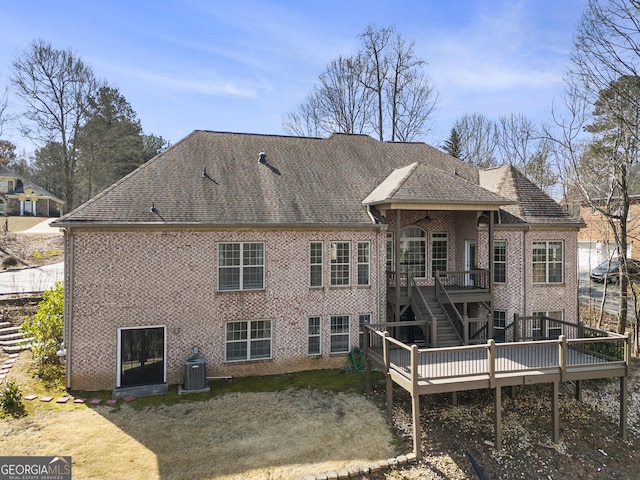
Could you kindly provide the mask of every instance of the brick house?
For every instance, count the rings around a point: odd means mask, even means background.
[[[27,216],[60,217],[65,202],[41,187],[32,183],[28,179],[16,174],[4,165],[0,165],[0,215],[15,216]]]
[[[65,231],[65,340],[68,388],[80,390],[114,389],[114,395],[128,386],[182,384],[186,359],[196,352],[206,358],[207,376],[259,375],[343,366],[350,350],[360,345],[362,324],[415,318],[417,307],[405,294],[411,281],[432,286],[437,278],[459,278],[473,294],[457,297],[448,307],[461,315],[485,318],[499,330],[515,314],[547,313],[570,321],[577,320],[577,230],[582,224],[510,166],[482,172],[423,143],[381,143],[367,136],[335,134],[325,139],[196,131],[72,212],[53,222]],[[431,346],[442,346],[446,335],[430,338]],[[407,332],[421,342],[420,332]]]
[[[579,231],[578,238],[583,257],[590,259],[590,266],[593,267],[606,260],[608,251],[611,256],[615,256],[615,241],[613,233],[606,217],[588,204],[580,204],[580,214],[586,225]],[[629,212],[627,218],[627,256],[636,260],[640,260],[640,195],[630,195]]]

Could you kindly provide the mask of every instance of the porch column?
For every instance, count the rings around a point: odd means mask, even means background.
[[[493,211],[489,211],[489,228],[488,232],[489,250],[489,293],[493,294],[494,276],[494,263],[493,259],[494,251],[494,215]],[[491,304],[491,320],[493,323],[493,301]]]

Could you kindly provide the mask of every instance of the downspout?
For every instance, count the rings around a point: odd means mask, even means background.
[[[395,309],[395,317],[394,321],[400,321],[400,314],[401,308],[400,304],[401,292],[400,258],[400,233],[401,209],[396,209],[396,219],[394,244],[395,274],[395,286],[396,290]]]
[[[527,234],[531,230],[531,226],[529,226],[524,230],[523,239],[523,302],[524,300],[523,309],[523,317],[528,315],[528,298],[527,292],[528,272],[527,265],[528,267],[527,248]]]
[[[382,323],[380,317],[382,292],[380,279],[383,278],[385,287],[386,287],[386,263],[380,263],[380,257],[379,240],[382,233],[387,231],[379,228],[375,236],[375,242],[376,262],[378,266],[377,270],[375,291],[377,292],[376,297],[376,323]],[[367,208],[367,212],[375,226],[376,222],[375,216],[371,212],[371,208],[368,204]],[[386,301],[386,291],[385,293],[385,303]]]
[[[65,281],[64,290],[64,330],[63,337],[65,341],[66,357],[66,386],[67,392],[71,390],[72,384],[71,380],[72,376],[72,343],[73,303],[73,260],[74,256],[73,241],[73,235],[70,227],[65,232],[66,241],[65,242],[65,248],[64,277]]]

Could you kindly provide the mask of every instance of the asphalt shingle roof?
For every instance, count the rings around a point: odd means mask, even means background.
[[[515,202],[511,205],[506,205],[501,208],[501,224],[573,224],[578,225],[582,223],[581,219],[572,216],[559,204],[529,180],[521,172],[511,165],[505,165],[498,167],[478,172],[481,186]]]
[[[385,190],[384,182],[392,182],[393,171],[405,167],[412,171],[394,192],[395,199],[415,199],[441,203],[461,201],[505,204],[500,192],[490,192],[478,186],[479,174],[476,169],[424,143],[398,143],[380,142],[363,135],[334,134],[327,139],[199,131],[195,131],[86,203],[54,223],[69,225],[96,224],[112,225],[160,223],[182,225],[370,225],[372,221],[363,202],[369,195],[381,195]],[[266,165],[258,161],[260,152],[266,153]]]

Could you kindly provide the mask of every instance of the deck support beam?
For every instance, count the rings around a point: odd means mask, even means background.
[[[619,434],[622,439],[626,441],[628,437],[627,424],[628,409],[628,405],[627,376],[621,376],[620,379],[620,430]]]
[[[415,392],[411,394],[412,398],[412,411],[413,433],[413,452],[417,459],[421,459],[420,451],[421,435],[420,412],[420,395]]]
[[[556,381],[552,383],[551,396],[551,411],[552,419],[551,423],[552,429],[552,442],[555,444],[559,443],[560,439],[559,418],[559,395],[560,383]]]
[[[388,371],[386,374],[386,409],[387,421],[391,424],[393,417],[393,381],[390,373]]]
[[[501,387],[497,386],[494,390],[494,414],[495,412],[494,420],[495,442],[495,447],[496,451],[500,451],[502,447],[502,411],[501,400],[502,394]]]

